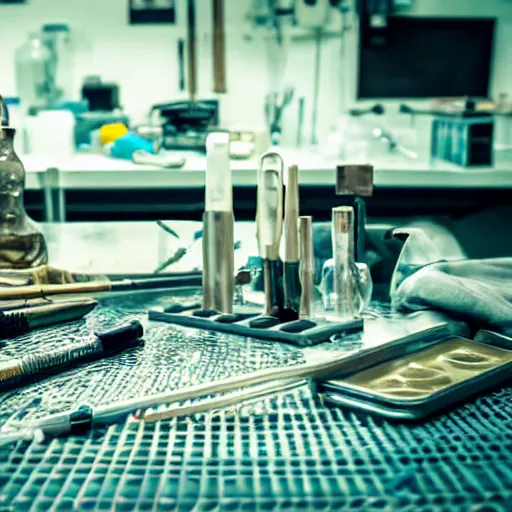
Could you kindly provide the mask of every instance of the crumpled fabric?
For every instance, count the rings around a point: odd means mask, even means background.
[[[403,311],[414,311],[430,309],[438,310],[454,318],[462,320],[478,330],[483,327],[512,337],[512,258],[495,258],[491,259],[450,261],[437,262],[425,266],[406,278],[399,286],[392,297],[393,307]]]

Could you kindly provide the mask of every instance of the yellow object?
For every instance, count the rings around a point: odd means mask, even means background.
[[[111,124],[106,124],[101,127],[99,132],[101,144],[103,145],[114,142],[114,141],[122,136],[127,134],[129,130],[123,123],[109,123]]]

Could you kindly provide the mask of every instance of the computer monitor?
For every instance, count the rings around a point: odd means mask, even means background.
[[[472,96],[477,97],[487,97],[488,93],[493,47],[495,20],[490,18],[448,18],[406,17],[390,16],[388,20],[385,42],[382,46],[372,44],[367,31],[370,30],[364,20],[360,24],[360,34],[358,78],[358,99],[385,98],[422,98]]]

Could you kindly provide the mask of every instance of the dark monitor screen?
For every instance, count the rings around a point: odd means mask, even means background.
[[[360,23],[360,38],[358,95],[359,99],[370,98],[420,98],[466,96],[487,97],[488,93],[490,70],[493,48],[495,19],[464,18],[389,17],[385,43],[382,47],[370,44],[366,32],[365,23]]]

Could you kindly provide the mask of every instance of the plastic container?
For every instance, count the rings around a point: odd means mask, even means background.
[[[75,117],[70,111],[64,110],[44,110],[39,112],[37,116],[28,116],[26,120],[28,148],[29,153],[41,156],[64,158],[72,157],[75,153]]]

